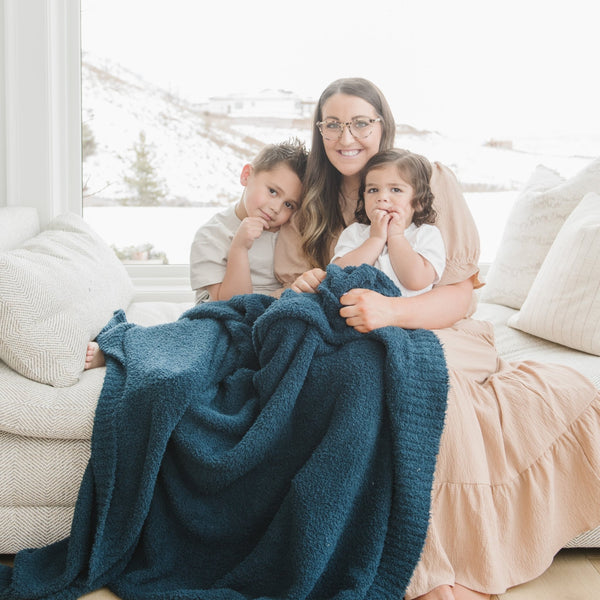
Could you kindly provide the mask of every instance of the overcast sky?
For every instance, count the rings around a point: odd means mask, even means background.
[[[599,21],[595,0],[411,0],[298,0],[294,3],[278,0],[82,0],[82,49],[111,59],[154,82],[195,102],[210,96],[269,88],[287,89],[316,100],[325,86],[338,77],[359,76],[368,78],[380,87],[390,102],[397,121],[450,134],[500,138],[600,132]]]

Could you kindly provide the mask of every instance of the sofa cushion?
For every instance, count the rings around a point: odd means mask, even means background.
[[[557,343],[600,356],[600,194],[591,193],[586,195],[564,223],[549,251],[519,313],[510,318],[508,322],[510,326]]]
[[[133,296],[133,285],[123,266],[108,245],[76,214],[65,214],[54,219],[41,233],[25,242],[18,248],[0,253],[0,358],[18,373],[38,382],[63,387],[75,384],[83,370],[86,344],[97,335],[116,309],[127,307]]]
[[[485,287],[481,294],[481,300],[520,309],[539,270],[558,232],[568,216],[588,192],[600,191],[600,158],[593,161],[578,173],[566,181],[556,173],[542,166],[538,166],[518,197],[509,216],[496,257],[489,270]]]

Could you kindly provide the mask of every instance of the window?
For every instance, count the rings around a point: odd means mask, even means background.
[[[310,142],[311,113],[320,92],[332,79],[357,74],[374,81],[387,96],[399,125],[396,143],[449,165],[459,178],[481,233],[483,262],[492,260],[515,195],[539,162],[570,176],[600,153],[600,126],[597,118],[594,59],[595,22],[587,1],[575,0],[566,7],[508,0],[484,3],[466,0],[408,3],[333,1],[322,11],[322,2],[307,0],[290,11],[289,5],[273,0],[255,0],[250,7],[242,1],[207,4],[189,0],[81,0],[82,54],[83,214],[125,261],[141,264],[186,264],[194,232],[209,216],[240,196],[239,172],[262,144],[296,135]]]

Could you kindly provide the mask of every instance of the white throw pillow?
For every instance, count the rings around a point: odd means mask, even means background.
[[[109,246],[76,214],[65,214],[54,219],[41,233],[25,242],[18,248],[0,253],[0,358],[17,372],[33,380],[59,387],[65,387],[76,383],[83,369],[87,343],[95,338],[117,308],[127,308],[133,296],[133,285],[125,269]]]
[[[565,222],[550,249],[520,311],[507,321],[510,326],[557,343],[600,356],[600,194],[592,193],[586,195]]]
[[[481,301],[505,305],[516,309],[520,309],[548,251],[561,227],[571,212],[588,192],[600,192],[600,158],[593,161],[578,173],[566,181],[555,172],[539,165],[517,199],[508,219],[497,255],[489,270],[485,286],[481,293]]]

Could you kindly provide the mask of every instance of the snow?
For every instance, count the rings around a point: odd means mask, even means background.
[[[309,147],[311,139],[310,122],[303,128],[295,127],[292,120],[261,120],[254,124],[244,120],[208,115],[199,107],[173,95],[115,64],[100,61],[84,53],[82,69],[82,91],[83,119],[91,129],[97,145],[96,153],[86,159],[83,166],[84,194],[84,218],[99,231],[108,243],[121,247],[149,243],[157,250],[165,251],[170,264],[188,263],[189,248],[196,229],[216,211],[237,200],[241,192],[239,177],[243,165],[251,160],[263,144],[299,136]],[[567,178],[585,167],[593,158],[600,156],[600,134],[547,139],[517,138],[509,140],[508,148],[489,146],[472,137],[448,137],[432,131],[418,134],[397,134],[395,146],[407,148],[448,165],[465,187],[467,200],[480,230],[483,262],[493,260],[508,215],[519,190],[529,178],[537,165],[543,164]],[[133,159],[132,145],[138,140],[140,131],[145,131],[148,142],[154,147],[157,176],[166,181],[168,206],[152,208],[114,206],[130,193],[123,181]]]

